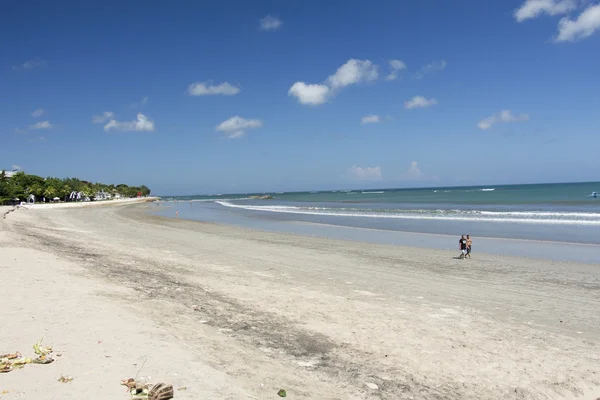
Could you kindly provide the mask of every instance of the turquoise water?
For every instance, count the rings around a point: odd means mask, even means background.
[[[479,237],[522,239],[575,243],[600,244],[600,198],[589,197],[590,193],[600,191],[600,183],[566,183],[564,184],[507,185],[468,187],[448,187],[417,189],[394,189],[333,191],[220,195],[182,196],[162,199],[170,201],[156,211],[161,215],[170,216],[177,210],[181,218],[233,224],[253,228],[267,227],[271,230],[278,230],[284,222],[288,231],[291,223],[309,223],[314,227],[322,225],[390,231],[455,235],[470,234]],[[273,199],[256,199],[251,196],[268,194]],[[361,229],[353,236],[368,235],[367,231]]]
[[[600,191],[600,183],[568,183],[564,184],[515,185],[480,187],[460,187],[413,189],[395,189],[278,193],[265,193],[273,199],[254,199],[248,194],[176,197],[175,200],[193,200],[212,201],[224,207],[255,211],[285,214],[391,219],[402,219],[452,221],[475,221],[580,225],[600,225],[600,198],[587,197],[593,192]]]

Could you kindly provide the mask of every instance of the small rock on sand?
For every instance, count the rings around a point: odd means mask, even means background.
[[[378,389],[378,385],[375,384],[370,382],[366,382],[365,384],[368,388],[372,390],[376,390]]]

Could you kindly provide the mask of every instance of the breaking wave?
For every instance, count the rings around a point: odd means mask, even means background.
[[[500,222],[539,224],[586,225],[600,225],[600,213],[586,212],[557,212],[535,211],[491,211],[469,210],[443,210],[413,209],[387,209],[320,207],[277,205],[263,205],[237,204],[227,201],[214,201],[225,207],[237,208],[254,211],[295,214],[347,217],[404,219],[463,221]]]

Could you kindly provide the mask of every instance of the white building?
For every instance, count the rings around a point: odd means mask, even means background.
[[[11,177],[18,172],[20,171],[16,170],[8,171],[10,170],[5,170],[4,169],[6,178],[10,178]],[[0,172],[2,171],[1,169]]]

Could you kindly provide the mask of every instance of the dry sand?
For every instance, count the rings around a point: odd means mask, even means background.
[[[0,275],[2,279],[0,353],[17,351],[32,353],[31,345],[42,337],[63,355],[50,365],[32,365],[0,376],[0,399],[128,399],[119,379],[140,375],[188,389],[175,392],[175,399],[277,399],[277,389],[286,388],[289,399],[578,399],[595,400],[600,394],[600,266],[476,254],[472,260],[454,260],[455,252],[376,245],[261,232],[232,227],[155,217],[142,213],[146,205],[60,209],[20,209],[0,219]],[[74,376],[70,384],[56,382],[61,374]]]

